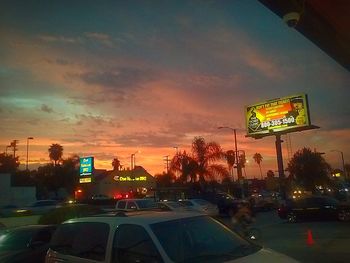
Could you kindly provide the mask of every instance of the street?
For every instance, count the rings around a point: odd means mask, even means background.
[[[275,211],[257,213],[254,227],[261,229],[261,238],[259,242],[263,246],[288,255],[301,262],[350,262],[350,222],[347,223],[334,221],[312,222],[292,223],[288,223],[278,217]],[[227,223],[228,217],[222,220]]]

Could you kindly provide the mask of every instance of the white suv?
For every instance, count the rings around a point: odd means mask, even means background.
[[[193,212],[180,213],[155,211],[139,211],[132,213],[119,212],[114,215],[72,219],[60,225],[52,237],[51,244],[46,256],[46,263],[67,262],[95,263],[99,262],[118,263],[140,262],[149,263],[174,262],[264,262],[283,262],[287,263],[296,261],[286,256],[270,250],[264,249],[243,239],[223,225],[211,217]]]
[[[143,210],[149,209],[153,209],[157,207],[157,204],[151,199],[120,199],[122,200],[118,200],[118,201],[115,208],[116,208],[116,210],[128,211]]]

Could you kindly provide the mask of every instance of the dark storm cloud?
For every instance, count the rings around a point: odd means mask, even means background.
[[[45,104],[42,104],[40,110],[47,113],[53,113],[54,111],[54,110]]]
[[[153,73],[148,70],[144,69],[132,68],[124,68],[122,67],[115,70],[95,72],[89,71],[91,72],[86,72],[79,75],[71,75],[71,77],[80,79],[87,84],[92,85],[99,85],[105,87],[117,89],[122,89],[126,87],[131,88],[135,87],[144,82],[151,81],[154,77]]]

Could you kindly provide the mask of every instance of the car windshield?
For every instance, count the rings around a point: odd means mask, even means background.
[[[157,207],[156,203],[152,200],[146,199],[142,200],[137,200],[136,202],[138,206],[140,209],[155,208]]]
[[[14,251],[26,248],[28,243],[30,242],[31,238],[36,231],[35,229],[27,229],[19,228],[21,229],[17,229],[3,233],[4,234],[0,236],[0,252],[3,251]]]
[[[167,254],[172,261],[177,262],[221,262],[246,256],[257,251],[260,247],[252,244],[243,239],[215,220],[206,216],[199,216],[190,218],[175,220],[152,224],[151,228],[157,238]]]

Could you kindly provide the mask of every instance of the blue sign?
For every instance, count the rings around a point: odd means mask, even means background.
[[[91,176],[93,172],[94,162],[94,157],[82,157],[84,158],[80,158],[80,176]]]

